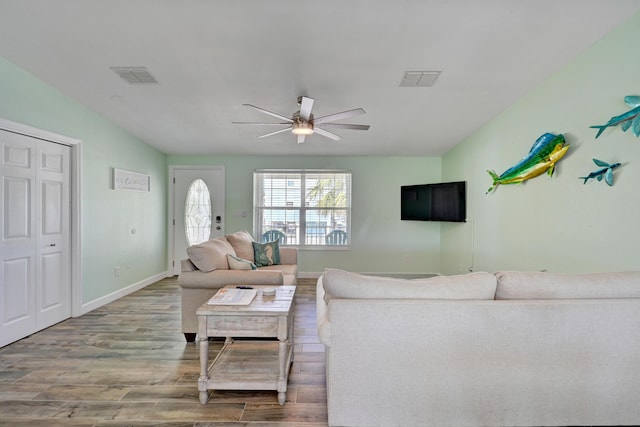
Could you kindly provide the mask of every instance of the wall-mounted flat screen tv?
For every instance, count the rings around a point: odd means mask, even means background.
[[[466,222],[466,181],[402,186],[401,187],[401,220],[431,221]]]

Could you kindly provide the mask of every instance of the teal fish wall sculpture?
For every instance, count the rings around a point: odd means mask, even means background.
[[[640,96],[635,96],[629,95],[624,98],[624,102],[629,106],[634,108],[629,111],[621,115],[612,117],[606,124],[590,126],[590,128],[598,129],[598,131],[595,138],[597,139],[608,127],[619,125],[624,132],[631,128],[633,133],[636,137],[640,136]]]
[[[522,160],[499,176],[492,170],[487,170],[493,180],[491,187],[487,190],[487,194],[493,191],[498,185],[505,184],[516,184],[540,175],[546,171],[549,176],[553,174],[556,162],[560,160],[566,153],[570,146],[565,143],[565,137],[561,134],[556,135],[549,133],[545,133],[536,140],[529,152]]]
[[[584,179],[584,185],[589,179],[594,178],[599,181],[603,181],[603,176],[605,181],[609,186],[613,186],[613,170],[622,165],[619,163],[609,164],[603,161],[594,158],[593,161],[597,166],[602,167],[599,170],[592,172],[588,175],[584,177],[579,177],[579,179]]]

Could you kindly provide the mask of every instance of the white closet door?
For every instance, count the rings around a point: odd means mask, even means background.
[[[71,316],[70,245],[70,196],[69,147],[6,131],[0,131],[0,234],[0,297],[0,346],[10,343],[67,318]]]
[[[36,196],[38,212],[35,219],[40,223],[35,227],[38,232],[36,252],[39,258],[37,273],[37,329],[43,329],[71,316],[70,243],[70,179],[69,166],[70,150],[69,146],[39,141],[37,155],[38,167]]]

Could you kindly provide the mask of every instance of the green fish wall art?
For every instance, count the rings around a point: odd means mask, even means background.
[[[611,118],[606,124],[590,126],[590,128],[598,129],[598,131],[595,138],[597,139],[608,127],[619,125],[624,132],[631,128],[633,133],[636,137],[640,137],[640,96],[629,95],[624,98],[624,102],[632,109],[625,113]]]
[[[493,183],[487,191],[487,194],[493,191],[498,185],[505,184],[518,184],[547,172],[548,176],[552,176],[556,164],[566,153],[570,146],[566,142],[564,136],[560,134],[545,133],[536,140],[529,152],[522,160],[499,176],[492,170],[487,171],[493,179]]]

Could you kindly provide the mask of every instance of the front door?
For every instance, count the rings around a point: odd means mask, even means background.
[[[70,147],[7,131],[0,130],[0,176],[1,180],[0,191],[0,254],[0,293],[2,300],[0,307],[0,347],[9,343],[71,317],[70,202]]]
[[[180,273],[180,260],[187,258],[186,250],[188,246],[221,236],[225,234],[224,220],[225,210],[225,174],[224,167],[219,166],[205,167],[187,167],[173,166],[170,173],[173,186],[173,215],[169,218],[173,244],[172,257],[170,268],[175,276]]]

